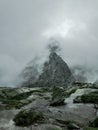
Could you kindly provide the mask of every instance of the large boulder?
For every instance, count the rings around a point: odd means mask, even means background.
[[[33,110],[23,110],[19,112],[14,118],[15,124],[18,126],[28,126],[32,125],[32,124],[37,122],[43,119],[43,114],[41,112]]]

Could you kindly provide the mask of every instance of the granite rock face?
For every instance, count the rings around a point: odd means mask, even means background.
[[[33,84],[33,86],[48,87],[56,87],[54,86],[58,87],[60,86],[61,87],[66,87],[67,83],[71,82],[73,81],[73,77],[69,68],[67,64],[63,61],[61,57],[54,52],[52,53],[51,53],[49,57],[49,61],[44,64],[43,71],[41,75],[40,75],[38,80],[37,80],[36,84]]]
[[[35,72],[35,68],[31,67],[30,66],[30,70],[28,66],[26,69],[25,77],[29,77],[25,80],[26,81],[22,83],[22,86],[29,87],[67,87],[67,84],[72,82],[74,81],[74,77],[73,77],[71,72],[68,66],[59,55],[58,56],[56,52],[51,52],[49,56],[49,58],[48,62],[45,62],[42,70],[42,73],[38,75],[37,68]]]

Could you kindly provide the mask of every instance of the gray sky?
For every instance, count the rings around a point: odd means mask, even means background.
[[[88,67],[90,67],[94,69],[97,69],[98,65],[98,0],[0,0],[0,62],[0,82],[2,83],[6,83],[11,82],[26,64],[27,62],[31,60],[36,56],[42,54],[51,37],[60,41],[60,45],[62,49],[61,54],[64,59],[70,66],[79,64],[80,65],[84,65]]]

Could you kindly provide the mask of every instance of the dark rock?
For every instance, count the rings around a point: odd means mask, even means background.
[[[63,89],[55,87],[54,89],[53,87],[53,91],[52,98],[50,105],[52,106],[55,106],[64,105],[65,96],[64,91]]]
[[[98,91],[93,91],[95,92],[90,91],[92,92],[88,92],[87,94],[84,93],[83,95],[79,96],[78,96],[74,99],[74,103],[87,103],[98,104]],[[97,105],[93,106],[97,108]]]
[[[98,80],[96,80],[93,85],[93,89],[94,88],[98,89]]]
[[[98,104],[94,104],[94,108],[98,110]]]
[[[46,87],[44,86],[51,87],[53,86],[60,87],[58,86],[62,87],[66,87],[68,83],[72,82],[74,79],[68,66],[62,59],[62,58],[55,53],[51,53],[49,57],[49,61],[44,64],[43,72],[42,73],[39,77],[39,78],[35,84],[34,84],[30,86]]]
[[[81,128],[79,126],[74,123],[69,123],[68,125],[68,129],[71,130],[79,130]]]
[[[90,123],[90,126],[93,127],[98,128],[98,116],[94,121]]]
[[[73,103],[81,103],[82,101],[81,102],[81,97],[79,96],[77,97],[73,100]]]
[[[35,66],[33,67],[32,65],[28,66],[24,69],[23,73],[22,73],[24,80],[22,84],[22,86],[31,87],[52,87],[57,86],[66,87],[68,83],[73,82],[74,80],[74,79],[70,70],[68,66],[59,55],[58,56],[55,52],[51,52],[49,57],[49,61],[44,63],[43,70],[40,74],[39,74],[37,70],[37,66]]]
[[[38,121],[42,120],[44,118],[42,113],[38,111],[32,110],[23,110],[21,111],[16,115],[14,119],[15,125],[20,126],[28,126],[32,125],[32,124],[37,122]]]

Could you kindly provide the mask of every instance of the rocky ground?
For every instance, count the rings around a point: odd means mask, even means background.
[[[77,97],[80,97],[85,94],[87,95],[93,92],[97,93],[98,89],[97,85],[91,84],[82,84],[76,83],[74,84],[69,86],[67,89],[63,88],[14,88],[0,88],[0,130],[62,130],[85,129],[85,127],[89,126],[89,123],[93,121],[98,115],[97,108],[97,102],[98,100],[96,95],[96,103],[87,103],[80,102],[77,101]],[[30,125],[26,125],[27,122],[23,125],[16,125],[15,120],[14,120],[17,114],[22,111],[27,111],[29,114],[29,111],[42,113],[43,117],[40,121],[39,119],[39,115],[38,114],[38,119],[34,120],[36,118],[30,116],[30,119],[35,118],[30,122],[31,124]],[[24,114],[23,117],[25,118]],[[74,102],[74,101],[76,101],[78,102]],[[26,120],[27,121],[27,117]]]

